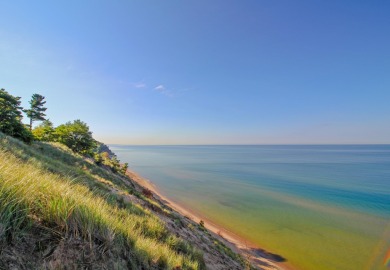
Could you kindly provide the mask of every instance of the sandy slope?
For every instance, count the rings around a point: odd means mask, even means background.
[[[141,186],[152,191],[157,200],[170,207],[184,216],[187,217],[197,223],[203,220],[206,228],[214,234],[214,236],[222,241],[236,252],[240,253],[244,257],[248,259],[254,265],[261,269],[293,270],[293,268],[285,263],[283,258],[279,255],[270,253],[260,248],[255,245],[218,225],[213,223],[209,220],[202,217],[198,214],[174,202],[161,194],[157,187],[153,183],[148,180],[143,178],[134,172],[129,170],[128,169],[127,175],[133,180]]]

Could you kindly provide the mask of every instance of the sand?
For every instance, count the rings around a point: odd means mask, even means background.
[[[282,257],[276,254],[270,253],[243,238],[203,217],[199,214],[173,201],[162,194],[156,186],[150,181],[140,176],[135,172],[128,170],[127,173],[131,178],[141,186],[152,191],[159,200],[182,215],[187,217],[197,223],[203,220],[206,228],[213,233],[228,245],[234,251],[239,253],[244,257],[250,260],[252,264],[262,269],[294,270],[294,268],[281,260]]]

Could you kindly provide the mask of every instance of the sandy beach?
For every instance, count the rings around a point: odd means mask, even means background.
[[[202,220],[204,221],[204,226],[233,250],[241,254],[245,258],[249,260],[252,264],[260,269],[271,270],[296,270],[288,264],[280,255],[270,253],[247,240],[220,226],[205,218],[200,214],[190,210],[164,196],[154,184],[149,180],[142,177],[136,173],[128,169],[127,173],[129,177],[139,184],[139,185],[152,191],[157,200],[158,200],[170,207],[182,215],[198,223]]]

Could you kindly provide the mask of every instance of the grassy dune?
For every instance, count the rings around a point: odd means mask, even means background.
[[[91,248],[98,257],[105,258],[105,262],[109,268],[156,269],[204,269],[203,255],[187,243],[168,232],[162,222],[148,210],[128,202],[124,202],[116,195],[108,192],[113,188],[124,193],[135,193],[133,189],[124,183],[119,175],[114,174],[95,165],[74,154],[63,146],[44,143],[35,143],[30,147],[18,141],[0,134],[0,245],[2,249],[8,246],[26,242],[38,228],[49,233],[50,237],[46,241],[56,243],[76,240]],[[85,262],[73,262],[75,267],[81,267]],[[43,254],[42,261],[47,260]]]

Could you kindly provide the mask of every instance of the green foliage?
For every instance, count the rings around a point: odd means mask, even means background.
[[[121,166],[120,167],[120,162],[116,156],[115,156],[111,158],[111,167],[114,172],[118,172],[119,171]]]
[[[93,159],[94,157],[95,162],[97,165],[101,165],[103,162],[103,158],[101,154],[102,153],[94,153]]]
[[[32,134],[25,127],[21,122],[22,118],[22,107],[20,106],[21,100],[20,102],[20,97],[13,96],[3,89],[0,89],[0,131],[6,134],[11,136],[22,140],[28,143],[32,141]]]
[[[128,167],[128,163],[121,164],[115,154],[111,155],[107,152],[96,152],[98,153],[94,153],[93,157],[97,165],[104,165],[110,167],[111,170],[115,173],[120,173],[124,175],[126,174]]]
[[[128,163],[127,162],[123,164],[122,163],[120,171],[122,174],[126,174],[128,167]]]
[[[74,152],[86,155],[91,155],[96,143],[92,136],[92,132],[89,129],[88,125],[80,120],[74,120],[76,121],[66,123],[59,126],[55,129],[55,133],[56,141],[64,144],[74,151]]]
[[[53,141],[55,138],[55,133],[54,135],[55,130],[53,124],[50,120],[44,120],[43,122],[32,130],[32,134],[33,134],[35,140],[42,141]]]
[[[45,120],[45,116],[47,116],[43,113],[45,112],[47,108],[43,107],[45,105],[46,101],[42,101],[46,98],[45,97],[39,94],[33,94],[31,100],[29,101],[30,105],[30,109],[28,109],[24,110],[24,111],[29,119],[30,117],[30,122],[29,127],[31,131],[32,127],[32,123],[35,121],[41,121]]]

